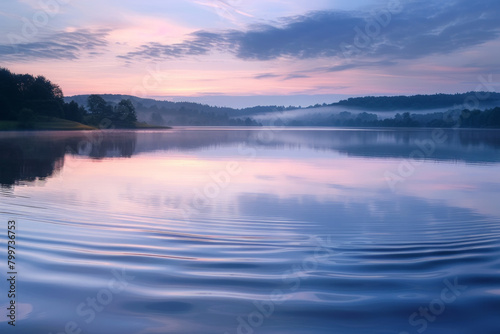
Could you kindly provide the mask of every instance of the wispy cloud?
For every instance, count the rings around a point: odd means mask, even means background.
[[[297,72],[295,73],[285,74],[267,73],[259,74],[253,77],[255,79],[260,79],[258,80],[265,79],[271,79],[280,78],[280,80],[285,81],[289,80],[298,79],[311,78],[309,77],[311,76]]]
[[[42,59],[67,59],[71,60],[80,58],[85,54],[96,54],[96,51],[100,51],[108,45],[106,38],[109,32],[108,30],[101,30],[93,31],[85,29],[81,29],[71,32],[58,32],[45,37],[37,41],[24,43],[12,44],[0,44],[0,57],[5,61],[30,61]]]
[[[211,8],[220,16],[234,23],[237,23],[239,16],[243,16],[252,18],[254,16],[240,9],[236,6],[241,3],[241,0],[213,0],[207,1],[195,0],[194,2],[200,5]]]
[[[352,61],[341,63],[337,65],[331,66],[319,67],[312,70],[307,71],[308,73],[313,72],[340,72],[355,68],[382,67],[396,66],[399,62],[390,60],[370,61],[363,61],[359,60],[357,61]]]
[[[288,80],[299,79],[310,78],[310,76],[302,74],[291,74],[283,78],[284,81]]]
[[[130,52],[125,55],[121,55],[118,57],[130,60],[135,58],[150,59],[163,59],[180,58],[188,56],[194,56],[205,55],[214,50],[218,49],[223,50],[227,48],[227,35],[222,35],[217,33],[213,33],[205,31],[198,31],[191,34],[189,39],[181,43],[165,45],[158,43],[152,43],[139,47],[136,51]]]
[[[256,79],[262,79],[275,78],[280,77],[280,75],[271,73],[262,73],[264,74],[259,74],[254,77]]]

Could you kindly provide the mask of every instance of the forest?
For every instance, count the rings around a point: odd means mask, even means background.
[[[409,112],[397,113],[394,117],[380,119],[376,114],[364,112],[360,113],[354,113],[346,111],[331,115],[326,119],[316,121],[312,120],[293,120],[284,124],[287,126],[320,126],[343,127],[417,127],[440,128],[500,128],[500,107],[483,110],[451,110],[447,112],[436,112],[424,114],[410,113]]]
[[[27,74],[15,74],[4,68],[0,68],[0,121],[6,121],[17,122],[17,128],[28,129],[34,128],[37,123],[43,122],[47,124],[62,120],[71,121],[88,125],[92,127],[101,127],[105,123],[116,128],[132,128],[136,126],[137,120],[135,109],[130,100],[123,100],[113,106],[97,95],[88,96],[87,103],[88,109],[73,101],[65,103],[63,93],[60,87],[43,76],[34,76]]]
[[[487,105],[500,104],[500,93],[490,92],[466,92],[468,93],[446,94],[418,95],[408,96],[371,96],[350,98],[346,100],[342,100],[336,103],[331,104],[331,106],[341,106],[369,110],[382,110],[386,111],[403,110],[421,110],[428,109],[449,108],[462,105],[469,100],[471,96],[481,96],[480,104]]]

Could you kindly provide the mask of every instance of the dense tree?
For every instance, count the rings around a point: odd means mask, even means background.
[[[117,118],[117,121],[123,123],[130,125],[135,123],[137,120],[137,116],[135,108],[132,103],[131,100],[127,99],[126,101],[125,99],[120,101],[118,105],[115,108],[114,113],[114,117]]]
[[[106,127],[134,127],[137,120],[137,116],[135,108],[131,101],[127,99],[123,99],[114,107],[109,103],[108,103],[99,95],[90,95],[87,100],[87,104],[90,111],[90,115],[87,118],[89,122],[95,125],[99,125],[106,124]]]
[[[346,100],[342,100],[331,105],[347,106],[355,108],[361,108],[371,110],[399,110],[397,109],[408,110],[443,108],[462,105],[472,97],[480,95],[486,97],[481,99],[481,102],[486,104],[497,103],[500,101],[500,93],[488,92],[467,92],[469,93],[455,94],[441,94],[425,95],[403,96],[385,96],[377,97],[373,96],[350,98]]]
[[[63,106],[64,108],[63,94],[59,86],[51,82],[42,76],[35,77],[27,74],[20,75],[11,73],[8,69],[0,68],[0,119],[5,120],[17,120],[19,114],[24,108],[31,109],[37,116],[60,117],[64,116]]]
[[[486,113],[487,117],[487,121],[486,123],[489,127],[500,128],[500,108],[498,107],[495,108],[490,110],[489,109]]]
[[[0,119],[5,120],[12,120],[16,119],[16,113],[21,109],[19,105],[20,94],[18,90],[15,76],[11,72],[4,68],[0,68]]]
[[[99,118],[111,117],[113,113],[113,109],[111,105],[106,102],[100,95],[90,95],[88,98],[87,103],[91,114],[97,118],[101,117]]]
[[[438,112],[426,114],[410,114],[408,111],[402,114],[398,113],[392,118],[378,119],[377,115],[364,112],[356,115],[350,112],[342,112],[338,114],[331,115],[327,120],[315,121],[291,121],[285,124],[288,126],[327,126],[350,127],[436,127],[449,128],[453,127],[460,128],[500,128],[500,107],[483,111],[477,110],[470,111],[466,109],[462,111],[448,112]]]
[[[85,119],[87,112],[83,106],[79,106],[76,102],[72,101],[69,103],[65,103],[64,106],[64,115],[66,119],[82,123]]]
[[[29,129],[33,128],[35,119],[35,114],[33,110],[27,108],[23,108],[19,113],[18,115],[18,119],[20,127],[25,129]]]

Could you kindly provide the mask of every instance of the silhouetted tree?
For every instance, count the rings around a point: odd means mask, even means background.
[[[26,108],[24,108],[19,112],[18,117],[18,119],[20,127],[26,129],[30,129],[34,127],[35,115],[34,111],[30,109]]]
[[[97,95],[93,94],[95,95],[90,95],[87,100],[87,102],[89,109],[92,114],[97,115],[105,116],[106,114],[111,115],[112,111],[112,110],[111,106],[99,95]]]
[[[64,106],[64,116],[66,119],[78,122],[83,122],[85,117],[87,113],[85,109],[83,106],[79,106],[76,102],[72,101],[69,103],[65,103]]]
[[[19,93],[18,93],[14,76],[11,72],[4,68],[0,68],[0,120],[12,120],[16,118],[14,111],[18,108]]]
[[[128,98],[127,100],[123,99],[119,103],[115,108],[114,113],[114,118],[116,118],[118,122],[125,123],[125,125],[133,125],[137,120],[137,116],[135,108],[130,100]]]
[[[24,74],[20,75],[11,73],[8,69],[0,68],[0,119],[7,120],[16,120],[20,111],[24,108],[30,109],[37,115],[53,117],[63,117],[63,94],[59,86],[51,82],[42,76],[34,77],[28,74]]]
[[[96,94],[88,96],[87,103],[90,113],[87,118],[87,122],[92,124],[97,125],[101,124],[107,120],[112,122],[112,119],[114,115],[112,106],[107,103],[100,95],[94,95]]]

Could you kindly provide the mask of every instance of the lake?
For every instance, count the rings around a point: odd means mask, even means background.
[[[271,128],[206,128],[184,127],[166,131],[0,132],[0,216],[2,220],[2,272],[7,272],[7,221],[16,220],[16,329],[7,325],[8,318],[1,318],[0,329],[15,333],[210,333],[231,334],[380,333],[499,334],[500,326],[500,131],[486,130]],[[6,279],[1,285],[0,307],[8,307]]]

